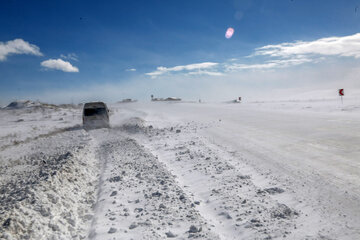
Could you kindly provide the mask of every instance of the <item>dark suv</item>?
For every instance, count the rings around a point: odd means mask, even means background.
[[[108,128],[110,127],[109,120],[109,111],[105,103],[101,102],[89,102],[91,103],[86,103],[84,104],[83,113],[83,124],[84,128],[104,128],[102,127]]]

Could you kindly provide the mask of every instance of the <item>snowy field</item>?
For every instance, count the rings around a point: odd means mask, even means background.
[[[360,99],[345,100],[344,104],[335,99],[330,100],[229,103],[193,103],[179,102],[125,103],[109,105],[111,129],[83,130],[81,126],[81,107],[37,104],[14,109],[0,109],[0,239],[9,239],[203,239],[360,239]]]

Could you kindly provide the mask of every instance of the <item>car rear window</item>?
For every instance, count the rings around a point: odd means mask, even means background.
[[[106,113],[106,109],[104,108],[87,108],[89,109],[84,109],[84,115],[86,116],[101,115],[105,115]]]

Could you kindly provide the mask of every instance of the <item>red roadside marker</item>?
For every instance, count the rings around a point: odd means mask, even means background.
[[[340,89],[338,90],[339,94],[339,95],[341,99],[341,103],[343,104],[343,103],[344,89]]]
[[[339,96],[344,96],[344,89],[339,89]]]

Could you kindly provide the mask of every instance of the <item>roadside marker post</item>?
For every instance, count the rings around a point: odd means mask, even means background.
[[[340,89],[338,90],[339,96],[341,97],[341,101],[343,105],[343,103],[344,89]]]

